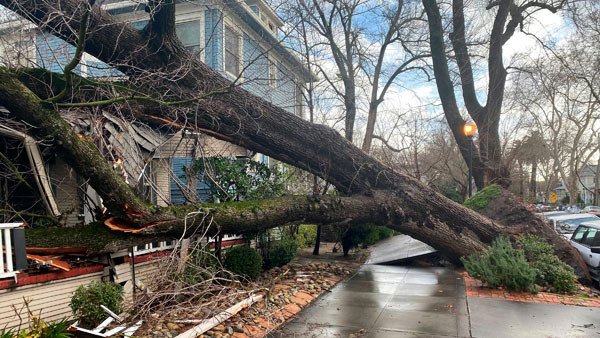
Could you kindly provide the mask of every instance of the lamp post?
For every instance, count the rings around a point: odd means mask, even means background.
[[[463,131],[468,140],[469,147],[468,170],[468,197],[470,198],[472,195],[472,141],[477,128],[475,124],[471,123],[466,123],[463,127]]]

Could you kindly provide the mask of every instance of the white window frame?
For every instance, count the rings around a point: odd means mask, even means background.
[[[179,245],[179,241],[174,239],[173,239],[169,245],[168,246],[166,241],[160,241],[158,247],[152,247],[152,243],[148,243],[144,245],[134,246],[133,250],[134,254],[134,256],[142,255],[154,252],[166,250],[173,249]]]
[[[223,69],[224,73],[233,78],[243,80],[243,35],[241,30],[237,27],[229,20],[224,20],[223,25]],[[227,36],[226,31],[228,28],[235,34],[237,35],[238,45],[238,60],[239,74],[234,74],[228,71],[226,67],[227,62],[226,37]]]
[[[202,62],[205,62],[205,51],[206,47],[205,34],[205,10],[200,10],[202,11],[197,11],[185,13],[178,14],[176,18],[176,24],[184,23],[192,21],[199,21],[199,34],[200,50],[199,57]]]

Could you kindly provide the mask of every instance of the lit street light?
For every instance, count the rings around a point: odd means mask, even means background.
[[[470,198],[472,195],[472,144],[473,138],[477,128],[475,124],[471,123],[466,123],[463,127],[463,131],[468,140],[469,148],[468,171],[468,197]]]

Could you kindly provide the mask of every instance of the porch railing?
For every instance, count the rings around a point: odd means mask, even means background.
[[[0,254],[0,278],[6,278],[15,277],[18,272],[26,267],[24,232],[22,228],[23,223],[0,223],[0,247],[2,250]]]

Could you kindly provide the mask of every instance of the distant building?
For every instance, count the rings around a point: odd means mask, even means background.
[[[594,200],[594,195],[596,180],[596,174],[598,169],[598,165],[585,165],[580,169],[579,174],[578,187],[581,198],[586,205],[592,205]]]
[[[596,179],[596,173],[598,169],[598,165],[584,165],[579,171],[577,183],[578,190],[579,196],[585,205],[589,205],[593,204]],[[568,196],[568,191],[565,185],[561,182],[557,187],[553,189],[557,196],[557,202],[560,202],[564,197]]]
[[[556,203],[558,204],[562,203],[562,200],[566,197],[568,196],[568,191],[564,183],[560,182],[558,186],[555,188],[553,190],[557,197],[556,199]]]

